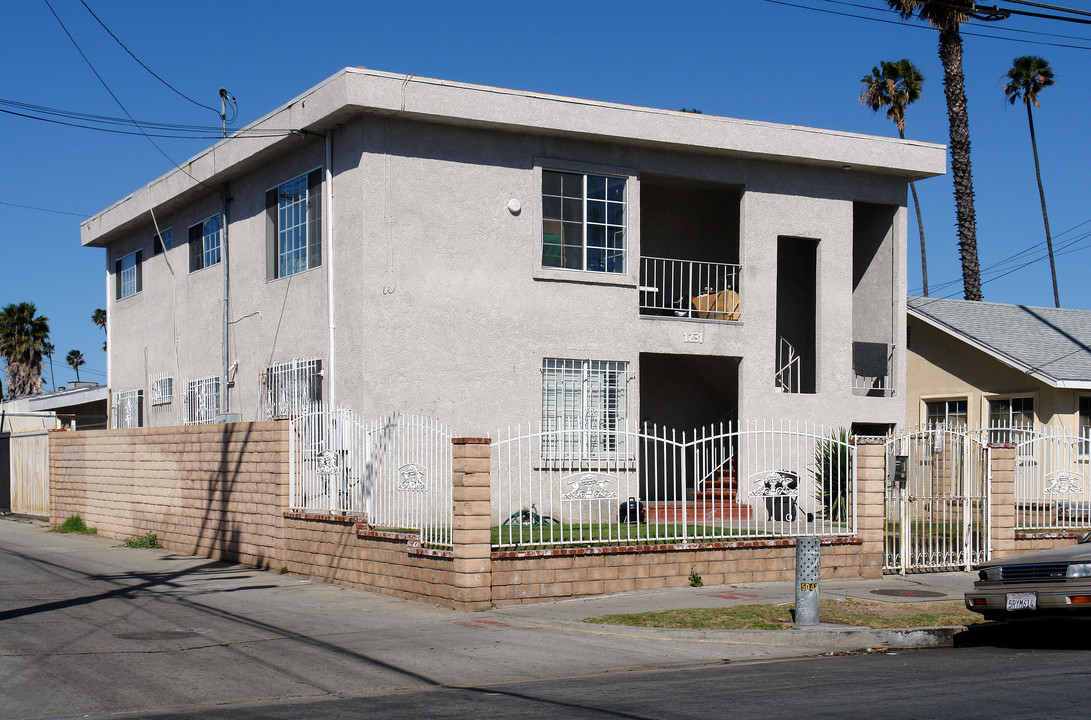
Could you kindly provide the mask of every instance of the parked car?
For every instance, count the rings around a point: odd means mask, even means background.
[[[974,583],[974,590],[965,594],[966,607],[990,620],[1017,620],[1051,618],[1091,617],[1091,531],[1080,534],[1076,545],[1029,553],[1021,556],[992,561],[976,566],[980,579]]]

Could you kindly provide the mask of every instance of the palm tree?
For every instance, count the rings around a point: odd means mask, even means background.
[[[54,391],[56,390],[55,378],[53,372],[53,367],[52,360],[55,349],[54,345],[48,342],[44,342],[42,346],[42,355],[48,358],[51,376],[51,384]]]
[[[962,43],[959,29],[961,24],[971,19],[976,9],[974,0],[887,0],[888,6],[899,13],[903,19],[918,18],[939,30],[939,56],[944,69],[944,87],[949,118],[950,148],[960,252],[963,271],[964,295],[966,300],[983,300],[982,296],[976,237],[976,222],[970,153],[970,139],[962,60]]]
[[[99,308],[92,313],[92,322],[103,330],[105,335],[107,332],[107,315],[105,309]],[[103,351],[107,351],[107,341],[104,340],[103,347],[102,346]]]
[[[1010,104],[1014,104],[1021,99],[1026,106],[1037,182],[1040,195],[1053,288],[1055,307],[1060,308],[1059,296],[1054,257],[1043,186],[1041,180],[1035,133],[1032,114],[1032,106],[1040,107],[1037,97],[1041,90],[1054,84],[1052,69],[1044,58],[1033,56],[1025,56],[1014,59],[1012,68],[1005,74],[1008,81],[1003,90]]]
[[[26,302],[6,305],[0,313],[0,353],[7,365],[7,390],[9,398],[40,393],[42,388],[41,375],[42,348],[49,336],[48,318],[38,315],[34,304]]]
[[[67,364],[73,368],[76,373],[76,381],[79,382],[79,367],[85,365],[85,360],[79,350],[70,350],[66,357]]]
[[[900,138],[904,140],[906,107],[920,98],[924,77],[908,59],[902,59],[896,62],[881,61],[880,66],[874,67],[871,74],[863,77],[861,81],[865,86],[860,96],[860,102],[875,112],[887,106],[887,118],[895,122]],[[922,267],[923,293],[926,298],[929,294],[928,286],[925,238],[919,202],[914,183],[909,184],[915,208],[920,239]]]

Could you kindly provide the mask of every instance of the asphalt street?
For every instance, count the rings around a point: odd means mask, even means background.
[[[111,715],[121,717],[432,717],[759,717],[786,717],[785,707],[801,712],[817,688],[808,678],[826,678],[821,686],[830,707],[842,712],[865,697],[852,688],[865,671],[869,680],[901,662],[925,663],[954,653],[963,658],[982,657],[979,676],[986,679],[987,659],[999,669],[1015,669],[997,658],[1043,652],[1050,662],[1033,665],[1052,678],[1076,675],[1060,658],[1073,650],[1063,647],[1043,649],[988,639],[972,648],[837,655],[865,647],[870,636],[830,628],[750,635],[719,631],[632,630],[576,622],[589,615],[640,608],[783,601],[790,583],[676,589],[464,613],[167,551],[124,548],[102,537],[52,534],[42,522],[6,519],[0,520],[0,717],[13,719]],[[973,578],[954,574],[921,580],[911,578],[826,583],[829,591],[874,596],[876,584],[896,588],[891,601],[907,600],[923,581],[937,594],[959,595]],[[895,686],[922,671],[904,669],[890,672]]]

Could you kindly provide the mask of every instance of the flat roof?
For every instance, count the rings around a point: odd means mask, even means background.
[[[402,117],[437,123],[682,150],[692,152],[882,174],[914,180],[945,174],[946,146],[917,141],[602,102],[347,67],[331,77],[81,223],[81,241],[84,246],[104,246],[136,224],[151,209],[167,212],[197,193],[243,175],[275,152],[285,152],[306,142],[308,134],[322,134],[353,116],[372,114]]]

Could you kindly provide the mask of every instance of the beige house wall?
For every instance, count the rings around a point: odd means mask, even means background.
[[[1079,426],[1079,397],[1091,393],[1050,386],[1016,369],[919,319],[909,316],[906,322],[910,339],[906,355],[907,376],[905,424],[912,428],[926,423],[926,403],[930,401],[967,399],[968,422],[971,427],[986,426],[988,422],[988,401],[995,398],[1014,397],[1033,397],[1036,423],[1075,434]]]

